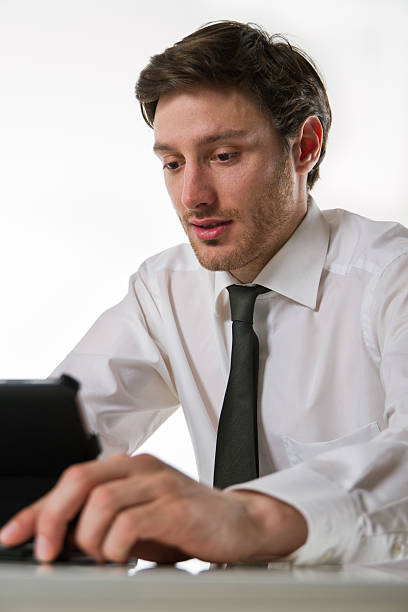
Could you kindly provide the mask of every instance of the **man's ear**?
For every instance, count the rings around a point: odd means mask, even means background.
[[[323,134],[323,129],[320,120],[315,116],[310,116],[305,119],[300,128],[297,136],[293,145],[294,164],[296,172],[307,175],[317,162],[319,158],[321,149]]]

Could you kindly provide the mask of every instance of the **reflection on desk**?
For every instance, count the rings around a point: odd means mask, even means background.
[[[20,611],[41,612],[78,612],[83,610],[90,612],[113,610],[117,612],[204,612],[274,611],[281,612],[351,612],[408,612],[408,564],[401,562],[374,567],[349,567],[325,566],[302,568],[276,563],[267,568],[242,566],[227,569],[211,568],[199,562],[186,562],[175,567],[142,564],[127,567],[115,565],[108,566],[56,564],[51,566],[23,563],[0,563],[0,611],[5,612]]]

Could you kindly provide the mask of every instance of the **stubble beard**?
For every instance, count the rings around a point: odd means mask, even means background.
[[[282,245],[282,237],[295,208],[293,197],[291,177],[287,158],[276,169],[271,180],[263,192],[257,196],[248,214],[246,225],[240,236],[239,243],[227,249],[223,249],[222,240],[199,241],[192,233],[193,229],[189,225],[187,216],[180,220],[186,232],[194,252],[200,264],[205,268],[214,271],[226,270],[231,271],[237,270],[260,258],[270,259]],[[222,219],[239,222],[243,219],[239,209],[228,209],[222,211]],[[200,219],[200,215],[196,212],[193,217]],[[208,216],[210,212],[206,211],[202,217]]]

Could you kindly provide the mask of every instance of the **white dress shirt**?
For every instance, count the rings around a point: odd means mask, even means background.
[[[256,298],[254,326],[260,342],[258,421],[259,432],[260,478],[238,486],[272,495],[298,508],[305,516],[310,530],[306,544],[290,557],[296,563],[378,562],[408,556],[408,230],[396,223],[375,222],[342,210],[320,211],[312,199],[304,221],[254,281],[272,290]],[[217,427],[228,377],[231,346],[231,325],[227,285],[238,282],[227,272],[211,272],[200,266],[190,246],[184,243],[146,260],[130,280],[129,291],[123,301],[103,314],[53,374],[69,373],[82,383],[82,396],[91,428],[100,435],[105,455],[122,450],[130,454],[181,404],[194,446],[200,480],[212,484]]]

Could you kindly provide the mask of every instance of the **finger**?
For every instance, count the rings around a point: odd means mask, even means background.
[[[107,533],[102,545],[102,554],[105,559],[119,563],[123,563],[129,560],[132,551],[142,537],[143,529],[143,517],[147,511],[149,514],[152,510],[149,504],[145,504],[142,508],[134,507],[126,509],[116,516],[110,528]]]
[[[182,511],[184,504],[180,500],[176,503],[168,503],[164,497],[151,502],[124,510],[115,517],[103,543],[102,552],[104,558],[117,562],[126,562],[131,556],[132,550],[136,550],[142,540],[153,540],[169,547],[176,548],[183,541],[182,532],[185,518]],[[188,550],[183,550],[183,554],[190,556]]]
[[[128,507],[147,503],[158,497],[174,491],[177,481],[186,477],[151,455],[144,454],[128,459],[131,466],[131,475],[102,484],[93,489],[82,511],[75,533],[75,544],[98,561],[104,560],[102,551],[103,543],[107,533],[115,516]]]
[[[55,487],[49,494],[39,513],[36,528],[36,535],[35,554],[38,560],[46,562],[54,560],[61,551],[68,524],[78,513],[85,501],[90,491],[96,486],[104,481],[122,477],[131,471],[131,458],[121,454],[112,457],[104,461],[95,461],[74,465],[66,470]]]
[[[31,538],[35,532],[35,528],[38,516],[45,498],[44,497],[16,514],[2,527],[0,534],[0,543],[6,546],[15,546]]]
[[[129,507],[143,505],[150,502],[163,492],[163,473],[154,473],[140,474],[102,484],[93,490],[89,497],[79,519],[75,534],[75,542],[77,546],[100,562],[104,559],[102,551],[103,543],[113,521],[118,514]]]
[[[132,488],[130,479],[121,479],[98,486],[92,492],[80,516],[75,532],[75,543],[79,548],[98,561],[103,561],[102,548],[103,542],[112,522],[117,514],[124,509],[130,506],[138,503],[139,496]]]

